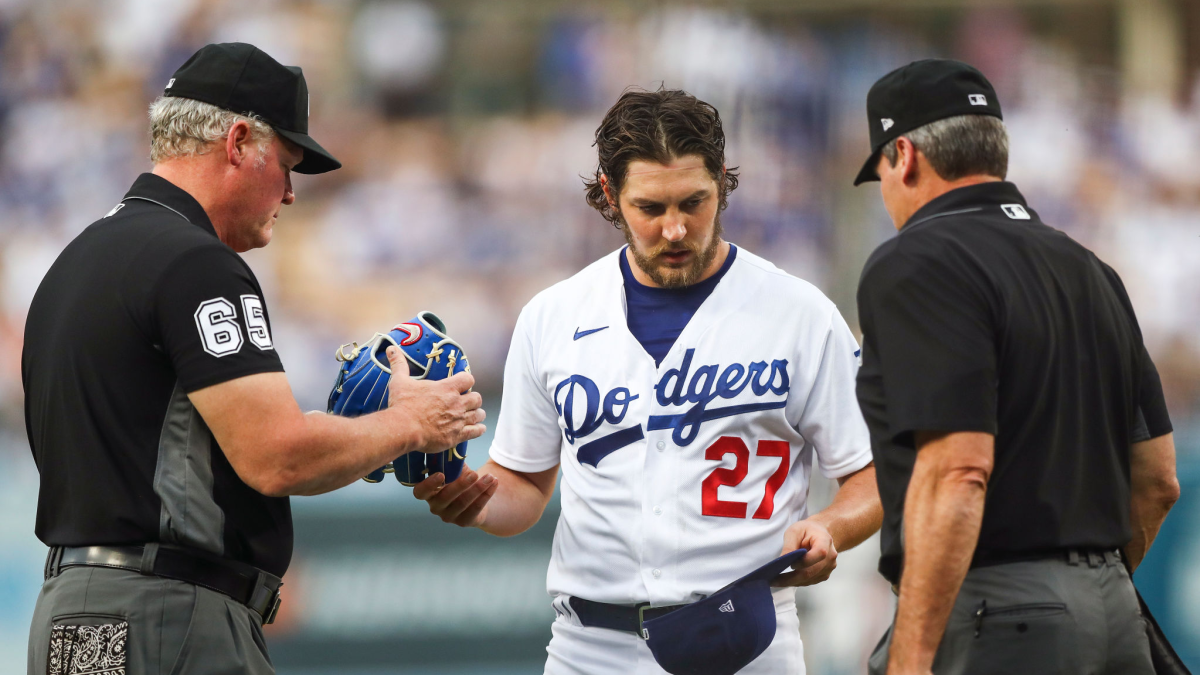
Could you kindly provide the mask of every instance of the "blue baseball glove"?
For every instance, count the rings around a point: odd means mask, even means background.
[[[341,364],[335,384],[329,396],[327,412],[348,417],[355,417],[387,408],[391,370],[386,352],[388,347],[394,345],[402,352],[408,363],[410,375],[415,379],[441,380],[460,372],[470,372],[469,363],[460,345],[446,335],[444,323],[431,312],[422,311],[411,321],[399,324],[387,333],[377,333],[361,347],[357,342],[340,346],[335,356]],[[365,476],[363,480],[373,483],[382,481],[385,473],[394,473],[398,481],[407,486],[415,485],[433,473],[442,472],[448,484],[458,478],[464,465],[467,442],[463,441],[455,447],[435,453],[411,452]]]

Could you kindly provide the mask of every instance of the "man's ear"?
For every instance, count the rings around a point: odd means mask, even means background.
[[[238,167],[248,159],[247,154],[251,145],[252,135],[249,124],[243,120],[238,120],[231,128],[226,138],[226,153],[229,164],[234,167]]]
[[[600,184],[608,202],[610,207],[615,210],[619,211],[619,206],[611,190],[607,176],[604,174],[600,174]]]
[[[918,157],[919,151],[916,147],[907,137],[902,136],[897,139],[897,167],[900,171],[900,178],[905,185],[914,185],[919,178],[919,166]]]

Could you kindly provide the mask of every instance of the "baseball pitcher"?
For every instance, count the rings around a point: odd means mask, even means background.
[[[523,531],[540,519],[562,470],[561,508],[547,584],[557,614],[545,669],[548,674],[628,675],[664,673],[644,641],[643,623],[707,596],[785,552],[808,549],[793,571],[775,580],[776,629],[770,645],[740,672],[799,675],[805,671],[793,587],[825,581],[834,569],[838,552],[857,545],[878,529],[882,518],[868,436],[854,393],[860,348],[834,304],[813,286],[723,239],[719,216],[738,180],[725,166],[723,130],[717,110],[683,91],[626,92],[607,114],[596,133],[599,167],[587,187],[588,202],[624,233],[628,245],[537,295],[520,313],[507,360],[500,418],[489,460],[477,473],[468,469],[453,483],[437,472],[413,489],[442,520],[508,537]],[[814,464],[842,485],[831,507],[810,516],[805,503]],[[737,617],[738,605],[727,602],[718,610]]]

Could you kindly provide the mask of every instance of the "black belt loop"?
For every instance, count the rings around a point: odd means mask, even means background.
[[[60,565],[64,548],[57,546],[51,546],[48,552],[46,563],[44,567],[44,582],[59,575],[61,571]]]
[[[143,547],[139,571],[142,575],[154,575],[154,569],[159,549],[159,543],[146,543]]]

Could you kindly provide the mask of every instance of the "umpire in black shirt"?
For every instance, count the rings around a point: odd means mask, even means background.
[[[281,207],[294,202],[289,172],[322,173],[341,165],[307,134],[308,91],[300,68],[283,66],[249,44],[206,45],[178,70],[150,111],[154,172],[140,176],[120,203],[68,245],[42,281],[28,313],[22,364],[28,434],[41,477],[36,533],[51,548],[30,631],[28,674],[119,673],[138,675],[205,673],[273,673],[260,628],[272,619],[293,546],[288,495],[320,493],[342,487],[409,450],[441,449],[482,434],[483,412],[468,373],[436,383],[393,377],[388,409],[356,420],[300,411],[282,371],[260,285],[238,253],[267,245]]]
[[[857,295],[864,345],[857,395],[869,426],[884,511],[880,570],[900,592],[895,623],[871,658],[871,673],[893,675],[1019,673],[1134,675],[1153,672],[1138,603],[1125,564],[1136,568],[1178,494],[1171,427],[1156,370],[1145,349],[1129,299],[1116,272],[1064,234],[1045,225],[1006,176],[1008,143],[996,94],[981,73],[960,62],[927,59],[893,71],[872,86],[867,102],[873,152],[855,183],[880,179],[883,200],[900,234],[877,249],[865,266]]]

